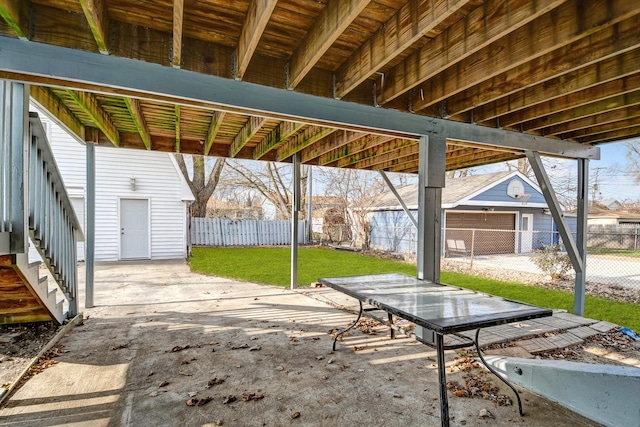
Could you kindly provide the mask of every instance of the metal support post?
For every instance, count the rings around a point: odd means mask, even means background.
[[[587,228],[588,206],[588,191],[589,159],[577,159],[578,176],[577,187],[577,219],[576,242],[578,254],[582,261],[582,271],[576,271],[575,279],[574,302],[574,314],[584,316],[584,310],[586,287],[586,268],[587,246]]]
[[[297,289],[298,264],[298,218],[300,207],[300,156],[299,152],[293,155],[293,196],[291,216],[291,279],[291,289]]]
[[[87,212],[86,243],[85,266],[86,270],[85,291],[85,308],[90,308],[94,306],[94,265],[95,243],[95,148],[93,143],[87,141],[86,146],[86,194]]]
[[[446,139],[442,137],[424,136],[420,139],[419,158],[419,196],[417,266],[418,278],[431,281],[439,284],[440,278],[441,231],[442,221],[441,196],[445,181]]]
[[[313,205],[312,201],[313,195],[313,188],[312,167],[310,164],[308,167],[308,172],[307,183],[308,189],[307,212],[307,234],[308,238],[307,242],[310,243],[312,242],[313,232]]]
[[[29,86],[21,83],[4,82],[4,103],[5,107],[4,116],[4,133],[3,138],[10,146],[10,156],[9,190],[9,212],[11,232],[10,237],[10,252],[14,254],[25,253],[28,249],[28,165],[30,142],[28,120]]]
[[[406,214],[412,222],[416,228],[418,228],[418,224],[416,219],[406,205],[397,191],[395,187],[386,174],[384,170],[379,170],[379,172],[385,182],[387,186],[394,195],[396,199],[400,204]]]

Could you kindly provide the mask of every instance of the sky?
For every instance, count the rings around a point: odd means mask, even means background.
[[[591,184],[595,183],[597,175],[598,191],[603,199],[611,199],[635,201],[640,200],[640,183],[636,182],[634,174],[624,171],[628,162],[626,157],[627,149],[623,143],[600,144],[601,152],[601,160],[590,161],[589,164]],[[640,143],[639,138],[636,142]],[[620,169],[616,171],[612,169]]]

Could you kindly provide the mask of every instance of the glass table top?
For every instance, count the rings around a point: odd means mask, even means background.
[[[444,334],[552,315],[551,310],[443,284],[437,284],[400,274],[399,273],[327,278],[319,279],[319,282],[353,297],[413,322],[418,325]]]

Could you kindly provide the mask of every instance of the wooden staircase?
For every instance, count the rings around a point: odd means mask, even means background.
[[[81,226],[77,219],[43,127],[37,114],[28,112],[29,90],[23,84],[0,80],[0,141],[0,324],[51,321],[61,324],[67,316],[75,316],[77,312],[77,265],[76,240],[82,237]],[[52,276],[53,290],[49,290],[48,276],[40,277],[40,263],[29,263],[29,253],[30,238]],[[65,314],[63,305],[69,309]]]
[[[0,255],[0,324],[13,323],[22,323],[46,321],[52,320],[58,324],[62,323],[66,317],[63,311],[63,300],[57,300],[57,289],[49,290],[47,276],[40,276],[40,262],[28,264],[28,254]]]

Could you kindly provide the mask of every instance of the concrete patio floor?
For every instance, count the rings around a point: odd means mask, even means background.
[[[351,304],[344,297],[325,288],[303,290],[308,294],[280,288],[192,274],[184,262],[148,262],[97,265],[95,283],[95,308],[84,309],[85,325],[77,327],[61,340],[62,355],[54,359],[58,362],[25,382],[0,409],[0,426],[216,426],[440,426],[435,351],[408,338],[389,339],[387,328],[379,327],[375,336],[354,330],[332,354],[330,330],[350,323],[355,316],[334,306]],[[462,398],[449,394],[451,425],[532,426],[594,426],[599,425],[525,390],[522,394],[525,416],[520,417],[515,406],[495,406],[490,400]],[[477,375],[494,383],[506,396],[513,397],[507,387],[481,368],[473,368]],[[460,381],[462,372],[448,373],[448,380]],[[201,406],[188,406],[186,402],[210,399]],[[533,328],[550,329],[558,325],[531,324]],[[479,418],[482,409],[489,410],[493,418]],[[457,353],[447,352],[450,367]],[[576,316],[569,316],[558,321],[574,322]],[[521,325],[522,335],[530,333],[527,325]],[[235,402],[222,403],[229,396],[236,396]],[[574,327],[584,327],[579,320]]]

